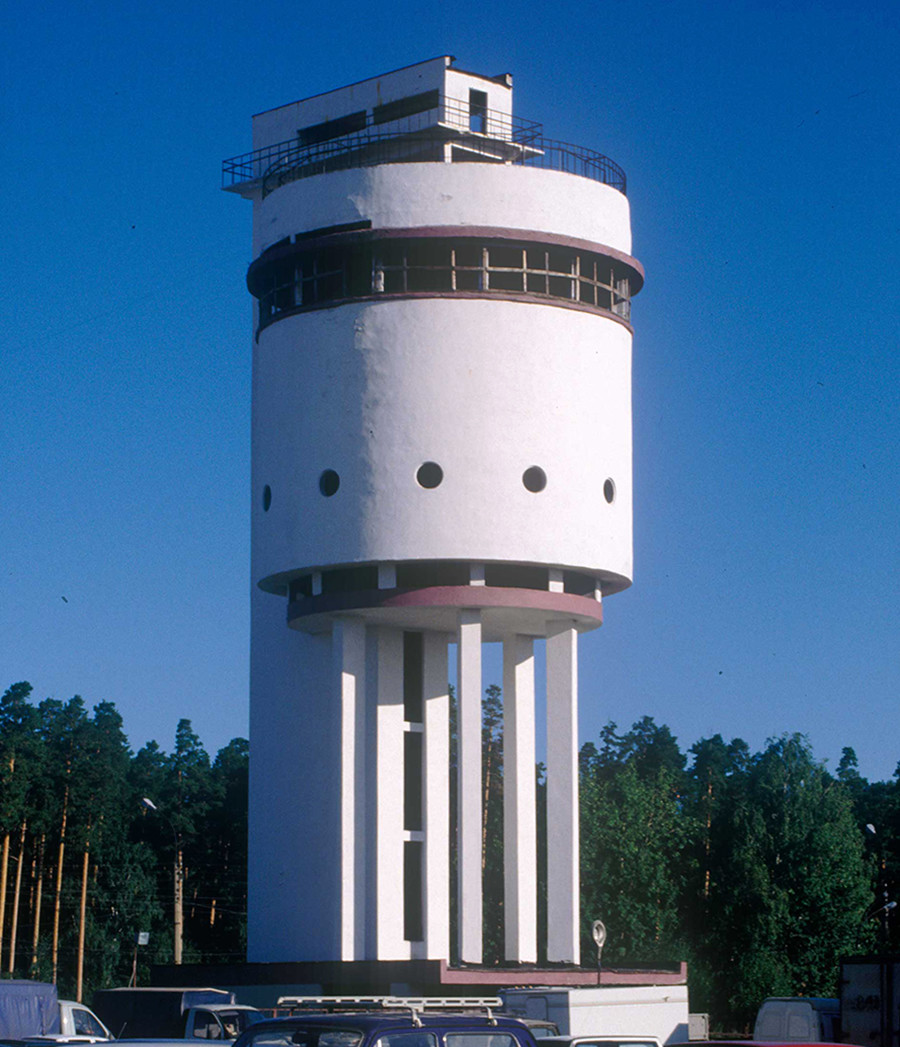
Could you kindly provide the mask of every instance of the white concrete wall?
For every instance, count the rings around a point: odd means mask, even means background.
[[[456,69],[449,65],[449,57],[441,56],[350,85],[281,106],[256,115],[253,119],[253,150],[287,141],[295,137],[297,130],[364,110],[370,111],[375,107],[437,88],[444,97],[468,104],[469,88],[484,91],[488,97],[488,109],[508,115],[512,114],[512,89],[507,84]],[[509,125],[506,121],[500,136],[508,137]],[[390,124],[379,126],[383,131]]]
[[[578,789],[577,632],[573,627],[557,626],[551,630],[546,642],[547,702],[546,717],[547,746],[546,761],[547,878],[547,961],[552,962],[579,963],[580,957],[579,800]]]
[[[595,314],[541,304],[495,300],[425,299],[357,303],[282,319],[263,331],[256,351],[253,478],[254,581],[304,567],[360,562],[452,558],[479,562],[504,560],[552,564],[631,578],[631,333],[619,323]],[[439,462],[445,473],[441,486],[426,491],[415,480],[416,470],[423,461]],[[547,489],[535,495],[524,488],[521,474],[533,464],[546,470]],[[319,494],[318,479],[323,469],[335,469],[341,477],[340,491],[330,499]],[[610,506],[602,496],[605,478],[612,477],[618,494]],[[262,488],[267,483],[273,492],[270,511],[262,512]]]
[[[423,693],[424,703],[424,752],[425,846],[424,879],[425,934],[424,949],[414,944],[413,956],[431,959],[447,959],[450,955],[449,898],[450,843],[449,838],[449,734],[448,648],[449,636],[437,633],[426,633],[424,637]]]
[[[506,83],[472,75],[451,67],[446,71],[444,91],[446,97],[451,103],[445,115],[445,121],[454,127],[460,115],[459,111],[460,105],[468,111],[469,90],[481,91],[487,95],[488,119],[486,133],[492,136],[509,139],[511,135],[512,97],[512,88]],[[462,123],[464,129],[469,129],[469,123]]]
[[[547,169],[484,163],[425,163],[385,165],[313,176],[278,188],[254,208],[254,257],[271,244],[300,232],[369,219],[375,229],[457,226],[464,235],[466,226],[486,226],[536,231],[587,240],[629,254],[631,247],[629,200],[615,188],[583,177]]]
[[[339,701],[321,699],[329,693],[332,662],[330,638],[314,638],[286,628],[284,602],[257,590],[252,595],[250,730],[251,743],[248,896],[248,961],[264,961],[339,957],[341,897],[340,861],[341,857],[340,810],[341,725]]]
[[[534,642],[532,637],[514,635],[506,638],[503,648],[503,782],[504,898],[505,960],[514,962],[537,963],[537,853],[535,755],[535,697]]]
[[[437,88],[443,89],[447,57],[442,56],[272,109],[253,116],[253,150],[260,149],[295,137],[297,130],[389,102]]]
[[[375,940],[369,954],[384,959],[408,959],[411,947],[404,939],[404,890],[398,888],[398,878],[402,881],[404,832],[404,721],[403,682],[403,634],[401,630],[381,628],[376,630],[378,676],[371,696],[375,718],[375,745],[371,751],[375,758],[375,818],[369,825],[374,828],[374,867],[369,874],[375,884]]]

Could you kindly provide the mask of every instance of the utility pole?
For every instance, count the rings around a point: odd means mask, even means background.
[[[184,875],[183,852],[181,838],[168,818],[162,813],[151,799],[143,797],[141,801],[142,805],[158,814],[165,820],[173,834],[174,854],[174,866],[173,870],[174,888],[173,943],[173,964],[182,965],[183,943],[183,891]]]
[[[176,835],[176,843],[174,873],[174,934],[173,961],[175,965],[182,965],[183,939],[183,887],[184,879],[183,852],[180,839]]]

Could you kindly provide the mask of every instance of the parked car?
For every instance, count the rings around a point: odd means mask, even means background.
[[[669,1045],[669,1047],[738,1047],[788,1047],[847,1047],[847,1045],[835,1042],[813,1041],[789,1041],[776,1039],[770,1041],[732,1039],[724,1040],[686,1041],[682,1043]]]
[[[313,1012],[258,1022],[242,1034],[235,1043],[235,1047],[536,1047],[536,1041],[525,1024],[519,1020],[487,1013],[451,1013],[449,1005],[436,1011],[411,1001],[406,1005],[398,1004],[376,1009],[350,1010],[334,1013]]]
[[[541,1039],[541,1047],[661,1047],[659,1041],[654,1037],[591,1036],[552,1036]]]
[[[542,1040],[542,1041],[551,1037],[558,1037],[560,1032],[558,1026],[554,1022],[531,1018],[518,1018],[528,1027],[535,1039]]]

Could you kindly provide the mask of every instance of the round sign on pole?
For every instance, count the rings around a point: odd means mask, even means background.
[[[591,928],[591,935],[597,947],[597,956],[598,972],[602,963],[602,953],[603,947],[607,939],[607,930],[605,925],[600,919],[593,921]]]

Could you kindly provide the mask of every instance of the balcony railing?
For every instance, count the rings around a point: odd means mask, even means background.
[[[288,182],[332,171],[396,163],[431,162],[489,162],[546,168],[590,178],[626,193],[626,175],[620,166],[602,154],[582,147],[545,138],[541,124],[490,110],[474,118],[465,104],[446,98],[431,108],[392,122],[390,127],[382,130],[369,113],[365,128],[324,141],[302,143],[296,138],[223,161],[223,188],[228,189],[259,181],[263,196]]]

